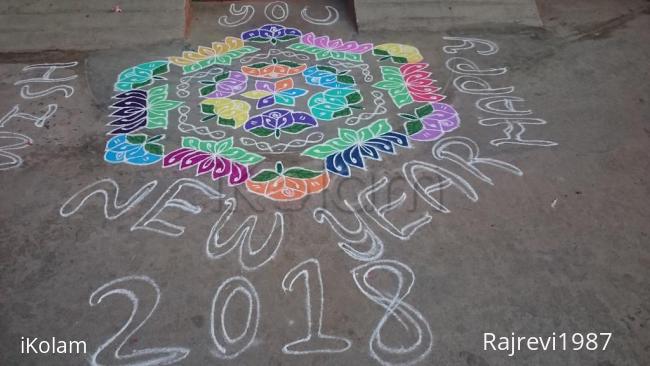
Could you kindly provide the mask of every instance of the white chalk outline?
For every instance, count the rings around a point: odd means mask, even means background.
[[[266,5],[264,9],[264,13],[267,19],[273,22],[279,23],[284,22],[287,18],[289,14],[289,7],[287,3],[283,1],[272,1]],[[282,15],[278,17],[275,13],[277,8],[280,10]],[[271,10],[269,11],[270,6]]]
[[[505,124],[506,126],[503,130],[507,137],[505,138],[494,139],[490,141],[490,144],[497,146],[504,144],[508,144],[545,147],[558,146],[557,142],[546,140],[525,140],[521,137],[526,131],[525,125],[543,125],[548,124],[546,120],[538,118],[522,118],[495,117],[478,120],[480,125],[490,127]],[[515,135],[515,139],[512,138],[512,134],[515,128],[515,125],[519,127],[519,131]]]
[[[88,185],[80,190],[68,199],[60,208],[59,212],[62,217],[68,217],[76,213],[86,202],[90,198],[95,195],[102,195],[104,198],[104,215],[108,220],[113,220],[119,217],[143,200],[157,185],[159,181],[155,180],[147,183],[143,186],[125,202],[121,204],[118,203],[118,199],[120,188],[118,184],[111,178],[105,178]],[[112,206],[113,213],[109,213],[109,197],[113,197]],[[65,210],[68,205],[73,206],[69,210]],[[85,194],[82,199],[78,197]],[[101,185],[107,185],[104,187]]]
[[[102,365],[97,360],[99,354],[112,344],[120,335],[124,334],[123,340],[116,347],[113,355],[120,365],[139,366],[168,365],[181,361],[190,353],[189,349],[181,347],[173,347],[151,348],[139,350],[134,350],[129,354],[124,355],[120,354],[121,349],[126,343],[149,319],[155,311],[159,303],[161,295],[160,287],[150,278],[146,276],[127,276],[108,282],[97,289],[90,295],[89,302],[89,306],[95,306],[99,304],[107,297],[113,295],[120,295],[124,296],[130,300],[132,304],[132,310],[129,318],[119,331],[98,347],[96,351],[91,355],[89,360],[91,365],[96,366]],[[151,309],[141,322],[135,325],[132,330],[127,331],[137,314],[139,309],[140,300],[135,290],[126,288],[129,281],[137,281],[148,285],[154,289],[156,299]],[[134,362],[127,362],[134,358],[144,356],[156,356],[161,355],[156,358]],[[118,284],[123,287],[110,288]]]
[[[344,122],[348,125],[355,125],[362,121],[371,119],[376,116],[385,114],[387,112],[387,108],[385,106],[386,102],[385,102],[383,93],[377,90],[373,90],[370,94],[374,97],[373,102],[375,104],[375,108],[373,112],[365,112],[361,113],[357,116],[348,117]]]
[[[372,82],[374,79],[370,70],[370,66],[366,63],[355,63],[347,62],[333,59],[328,61],[328,64],[335,67],[341,67],[349,69],[352,69],[356,68],[361,69],[362,73],[365,82]]]
[[[48,70],[44,73],[42,77],[20,80],[14,83],[15,86],[31,83],[61,83],[73,80],[79,76],[77,74],[68,77],[53,79],[50,77],[53,72],[60,68],[64,68],[65,69],[77,66],[79,62],[75,61],[74,62],[41,64],[37,64],[26,66],[21,70],[24,72],[30,71],[32,70],[42,68],[48,68]]]
[[[384,177],[364,189],[358,195],[358,203],[365,213],[378,225],[387,232],[400,240],[407,241],[416,233],[419,228],[429,223],[433,219],[429,212],[426,212],[424,216],[406,225],[400,229],[395,226],[391,221],[386,218],[386,213],[393,210],[402,205],[405,201],[407,196],[403,191],[399,198],[379,207],[374,204],[371,197],[374,193],[383,188],[388,184],[388,177]],[[369,205],[372,209],[368,209]]]
[[[72,86],[66,85],[57,85],[41,91],[33,92],[30,89],[30,85],[23,85],[20,90],[20,94],[23,99],[34,99],[43,97],[56,92],[60,91],[64,93],[65,98],[69,98],[74,94],[75,90]]]
[[[6,123],[11,119],[15,117],[33,121],[36,127],[43,127],[46,121],[55,114],[58,109],[58,104],[48,104],[46,112],[42,116],[38,117],[27,113],[21,112],[19,105],[15,105],[11,110],[0,119],[0,128],[4,128]]]
[[[307,334],[304,338],[285,344],[281,351],[286,354],[297,355],[320,353],[338,353],[345,352],[351,347],[352,343],[349,339],[342,337],[327,335],[322,332],[324,301],[324,290],[322,276],[319,261],[313,257],[302,262],[295,266],[286,273],[282,281],[282,288],[285,294],[289,291],[293,291],[295,282],[301,277],[304,277],[305,291],[305,305],[307,325]],[[318,296],[320,296],[320,301],[317,305],[317,328],[315,334],[313,330],[313,324],[312,301],[310,279],[310,272],[314,273],[316,277],[316,282],[312,284],[318,288],[316,291]],[[332,343],[325,347],[309,347],[309,345],[315,343],[317,346],[319,342],[327,342]],[[336,343],[343,343],[342,347],[336,348]]]
[[[509,72],[507,67],[495,68],[482,70],[472,61],[466,58],[460,57],[453,57],[448,59],[445,63],[447,69],[454,73],[466,75],[474,75],[472,76],[483,75],[494,76],[507,74],[505,73]],[[463,70],[463,65],[472,67],[473,69]],[[459,61],[456,65],[452,65],[453,61]]]
[[[361,292],[372,301],[386,309],[384,314],[373,331],[369,341],[369,355],[384,366],[393,365],[412,365],[423,360],[431,351],[433,346],[433,335],[429,323],[417,309],[403,300],[409,294],[415,281],[415,275],[411,268],[397,260],[381,260],[363,264],[351,270],[355,283]],[[407,323],[411,324],[416,331],[417,341],[407,348],[403,346],[393,347],[384,344],[381,339],[381,329],[391,316],[394,316],[408,332],[411,328]],[[368,282],[371,272],[380,270],[392,273],[397,279],[397,288],[392,298],[387,298],[387,291],[381,291],[373,286]],[[362,280],[358,279],[362,272]]]
[[[224,138],[227,134],[221,130],[212,130],[207,126],[197,126],[187,122],[191,108],[186,105],[181,105],[178,109],[179,117],[177,127],[179,131],[185,133],[189,132],[193,132],[201,136],[209,136],[214,139],[217,140]]]
[[[487,50],[482,51],[477,49],[477,53],[481,55],[486,56],[496,54],[499,50],[498,45],[493,41],[476,38],[456,37],[448,37],[446,36],[442,39],[449,41],[459,41],[463,43],[460,45],[448,45],[443,47],[443,52],[450,54],[457,54],[458,51],[465,50],[476,48],[476,43],[482,44],[487,46]]]
[[[225,198],[223,194],[215,190],[210,186],[194,178],[180,178],[169,186],[152,207],[131,227],[130,231],[141,230],[147,230],[171,237],[178,237],[184,234],[185,227],[158,218],[161,212],[167,208],[172,207],[196,215],[202,212],[201,206],[194,205],[186,200],[176,198],[176,195],[186,186],[199,191],[205,195],[211,200]],[[160,224],[160,228],[150,227],[151,222]]]
[[[237,202],[235,198],[229,198],[225,200],[226,209],[214,224],[208,237],[206,243],[206,254],[208,258],[214,260],[219,259],[227,255],[236,248],[239,247],[239,262],[242,268],[247,271],[253,271],[259,269],[275,257],[284,239],[284,216],[282,212],[275,212],[273,226],[269,234],[256,251],[251,247],[252,236],[258,220],[258,215],[249,215],[230,236],[223,243],[219,243],[219,233],[230,220],[236,210]],[[279,236],[275,244],[270,244],[272,238],[277,235]]]
[[[248,147],[253,145],[257,150],[265,152],[269,154],[284,154],[291,148],[300,148],[321,142],[324,138],[324,133],[317,131],[311,133],[304,138],[300,138],[294,139],[286,143],[277,143],[272,145],[268,142],[264,141],[260,141],[247,137],[240,137],[239,141],[243,145]]]
[[[405,163],[402,167],[403,174],[407,182],[416,193],[427,203],[435,209],[443,213],[447,213],[451,212],[447,207],[434,198],[429,195],[432,193],[438,191],[454,186],[469,199],[473,202],[478,202],[478,195],[472,186],[462,177],[446,169],[436,165],[416,160]],[[417,168],[432,172],[446,179],[443,181],[424,188],[417,179],[415,172]]]
[[[313,217],[320,225],[327,221],[331,228],[339,237],[346,241],[339,241],[337,245],[347,254],[355,260],[367,262],[375,260],[381,257],[384,252],[384,244],[380,237],[378,237],[359,213],[359,209],[354,208],[346,199],[343,202],[353,214],[357,220],[359,224],[358,228],[352,230],[347,228],[328,210],[321,207],[314,209],[313,213]],[[365,251],[361,251],[354,248],[351,243],[359,244],[370,241],[370,248]],[[363,233],[360,239],[350,238],[350,236],[357,236]]]
[[[517,176],[523,176],[524,172],[512,164],[500,160],[489,158],[481,158],[479,146],[474,140],[463,136],[453,136],[440,139],[432,148],[432,153],[435,158],[439,160],[448,160],[456,164],[479,179],[491,185],[494,185],[493,180],[474,166],[477,164],[486,164],[509,172]],[[445,150],[452,145],[459,145],[465,147],[468,151],[468,158],[464,158],[453,152]]]
[[[319,19],[312,17],[308,14],[308,10],[309,6],[307,4],[301,11],[301,15],[302,19],[311,24],[316,25],[326,26],[331,25],[335,23],[339,20],[339,12],[335,7],[327,5],[324,6],[328,12],[327,17]]]
[[[238,10],[236,3],[231,3],[229,9],[230,15],[237,16],[241,16],[241,18],[232,22],[229,21],[227,15],[223,15],[218,18],[218,24],[224,27],[235,27],[246,23],[251,20],[255,13],[255,8],[250,5],[242,5]]]
[[[499,95],[501,96],[490,96],[479,99],[475,102],[475,106],[480,110],[485,112],[501,116],[524,116],[529,115],[533,113],[531,109],[523,111],[516,110],[513,102],[525,102],[525,99],[517,96]],[[498,102],[503,102],[504,107],[509,109],[498,109],[492,108],[491,105]]]
[[[487,81],[477,76],[469,75],[462,75],[454,78],[453,83],[454,87],[459,91],[463,93],[477,95],[498,95],[509,94],[515,91],[515,87],[513,86],[497,88],[493,88]],[[483,87],[487,86],[489,88],[482,89],[478,89],[466,88],[465,85],[471,83],[479,85]],[[464,80],[466,79],[472,79],[470,80]]]
[[[0,162],[0,171],[2,171],[19,168],[23,163],[22,157],[9,151],[12,150],[17,150],[27,148],[33,144],[33,140],[28,136],[19,133],[11,132],[0,131],[0,139],[17,139],[22,141],[20,142],[8,145],[4,145],[0,146],[0,157],[4,157],[10,160],[7,162]]]
[[[176,85],[176,93],[177,97],[181,98],[185,98],[189,97],[191,93],[188,89],[190,89],[192,80],[197,79],[201,79],[218,75],[224,72],[224,68],[216,67],[216,66],[207,70],[192,74],[183,76],[179,80],[179,84]]]
[[[250,347],[256,337],[260,316],[260,303],[258,294],[254,286],[249,280],[242,276],[235,276],[224,280],[217,290],[212,300],[211,313],[211,327],[210,331],[213,342],[216,348],[212,353],[215,357],[222,359],[233,359]],[[225,317],[229,302],[236,292],[242,292],[247,298],[249,302],[249,311],[246,326],[242,334],[234,338],[230,337],[225,328]],[[233,286],[221,305],[217,307],[217,301],[222,299],[222,292],[227,291],[227,286]],[[215,311],[217,308],[221,309],[220,315],[215,318]],[[215,329],[220,329],[222,332],[215,332]],[[214,323],[218,320],[218,324]]]
[[[259,60],[267,59],[271,57],[281,55],[285,57],[295,58],[302,61],[306,61],[310,60],[310,57],[305,55],[285,50],[272,48],[265,54],[257,54],[249,56],[244,57],[239,60],[242,65],[251,63],[252,61]]]

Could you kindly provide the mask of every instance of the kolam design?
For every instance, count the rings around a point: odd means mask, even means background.
[[[201,176],[233,186],[243,186],[249,194],[277,201],[293,201],[326,190],[333,179],[342,179],[377,166],[374,162],[392,158],[415,144],[436,141],[460,126],[460,118],[452,105],[441,102],[445,99],[419,51],[414,46],[392,43],[376,45],[345,40],[274,24],[259,27],[180,55],[142,63],[122,71],[116,80],[104,158],[108,163],[147,166],[158,165],[177,174]],[[282,147],[276,152],[271,146]],[[391,105],[397,112],[385,107]]]

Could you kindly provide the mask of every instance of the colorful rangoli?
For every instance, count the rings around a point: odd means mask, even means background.
[[[444,98],[420,52],[413,46],[391,43],[379,45],[336,39],[275,24],[269,24],[243,33],[181,55],[136,65],[120,73],[114,88],[116,92],[111,108],[108,137],[104,158],[109,164],[154,165],[226,182],[232,186],[241,185],[250,193],[278,201],[296,200],[327,189],[333,177],[346,178],[358,171],[380,166],[372,162],[387,159],[413,144],[434,141],[459,127],[460,119],[453,106],[442,102]],[[398,111],[391,114],[385,106],[384,99],[390,99]]]

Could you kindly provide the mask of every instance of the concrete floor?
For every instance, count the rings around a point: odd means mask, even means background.
[[[136,48],[93,52],[52,52],[0,55],[0,115],[17,104],[22,112],[40,115],[53,103],[59,110],[40,127],[27,119],[13,118],[0,129],[1,137],[20,132],[34,141],[23,149],[7,150],[23,159],[22,167],[0,172],[0,365],[74,365],[87,363],[101,349],[96,365],[167,364],[164,358],[190,353],[175,364],[189,365],[366,365],[416,362],[421,365],[596,365],[600,366],[647,365],[650,361],[650,200],[648,184],[650,165],[649,9],[647,1],[586,1],[566,2],[546,0],[539,5],[545,28],[515,28],[457,29],[446,33],[384,32],[357,34],[341,2],[332,2],[342,13],[335,26],[307,25],[298,15],[303,2],[292,3],[286,24],[322,34],[378,44],[388,42],[407,43],[418,47],[450,103],[461,114],[462,126],[448,135],[469,137],[480,146],[481,155],[512,164],[523,171],[522,177],[486,164],[477,165],[493,182],[489,184],[449,160],[437,161],[431,156],[432,143],[423,143],[369,166],[367,173],[356,169],[353,179],[333,179],[326,194],[291,203],[276,203],[201,177],[196,178],[225,194],[225,199],[210,200],[198,191],[185,187],[178,196],[203,208],[197,215],[168,206],[159,218],[186,227],[183,235],[172,237],[147,230],[129,230],[177,179],[192,175],[154,166],[108,165],[103,159],[112,86],[121,70],[139,63],[180,53],[266,23],[261,4],[251,22],[235,28],[222,28],[215,21],[228,4],[196,6],[190,40]],[[369,281],[385,299],[382,306],[363,295],[350,272],[365,263],[348,256],[337,244],[342,240],[327,223],[316,222],[312,212],[324,206],[352,230],[359,224],[342,203],[356,201],[358,192],[384,177],[391,179],[390,194],[383,190],[374,197],[379,205],[406,193],[406,203],[386,215],[399,228],[430,213],[431,222],[417,229],[409,239],[403,241],[371,220],[367,224],[384,245],[383,260],[399,261],[413,270],[415,282],[395,311],[409,329],[389,315],[380,333],[386,347],[410,347],[417,339],[411,323],[419,313],[429,326],[434,340],[428,353],[426,336],[419,348],[400,356],[370,341],[399,285],[398,278],[382,269],[370,272]],[[529,117],[548,121],[545,125],[529,126],[522,138],[552,141],[558,146],[491,145],[490,141],[503,137],[502,127],[482,127],[477,121],[491,116],[474,106],[480,96],[459,92],[444,62],[455,56],[468,58],[482,68],[508,67],[506,75],[484,77],[494,87],[515,86],[513,94],[526,100],[517,107],[534,111]],[[215,357],[211,313],[213,297],[225,280],[242,275],[254,286],[259,302],[259,322],[253,342],[232,360]],[[216,260],[206,255],[206,242],[229,197],[236,197],[239,206],[222,234],[228,237],[250,214],[259,217],[251,242],[257,247],[273,227],[274,211],[284,214],[284,237],[274,257],[256,270],[243,270],[237,249]],[[324,292],[322,333],[348,339],[352,346],[341,353],[283,354],[283,346],[306,336],[304,280],[295,280],[294,291],[282,291],[284,274],[310,257],[319,260]],[[506,351],[484,351],[484,332],[505,336],[546,336],[563,333],[613,332],[606,351],[522,351],[509,358]],[[419,197],[403,179],[402,164],[414,160],[434,163],[465,179],[478,195],[475,203],[455,187],[432,193],[450,212],[441,214]],[[159,181],[153,191],[118,218],[106,219],[101,196],[94,196],[68,218],[58,213],[66,201],[81,189],[105,177],[118,183],[120,205],[149,181]],[[40,98],[21,98],[19,81],[39,74],[20,71],[29,64],[79,61],[71,71],[57,71],[54,76],[79,75],[67,83],[75,89],[68,99],[62,91]],[[88,341],[87,355],[21,355],[20,337]],[[483,57],[470,49],[454,55],[443,53],[444,35],[489,39],[499,46],[498,53]],[[233,296],[224,325],[231,337],[245,330],[249,304],[246,296]],[[139,306],[127,333],[144,320],[141,329],[104,347],[130,317],[132,306],[125,294],[136,294]],[[124,288],[91,307],[88,299],[100,287],[122,277]],[[309,280],[315,331],[320,298],[314,271]],[[111,352],[123,340],[122,356],[137,350],[156,349],[124,360],[115,360]],[[150,319],[145,317],[156,301],[155,288],[135,276],[146,276],[157,283],[161,298]],[[345,341],[318,341],[311,345],[342,352]],[[402,269],[402,296],[409,283],[408,271],[391,262],[382,262]],[[340,125],[336,121],[322,129],[331,138]],[[368,240],[353,245],[364,250],[370,246]],[[398,112],[389,99],[389,116]],[[225,353],[246,345],[235,342]],[[370,85],[363,85],[362,94],[369,95]],[[32,93],[45,88],[32,84]],[[314,16],[325,15],[312,6]]]

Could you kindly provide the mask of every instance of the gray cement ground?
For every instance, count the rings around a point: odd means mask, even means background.
[[[386,246],[383,259],[397,260],[412,268],[416,282],[404,300],[426,318],[433,335],[433,347],[418,365],[647,365],[650,359],[649,207],[650,129],[649,36],[650,22],[647,1],[577,1],[571,4],[546,0],[540,9],[547,28],[468,29],[440,33],[355,33],[347,12],[334,27],[311,26],[300,19],[294,3],[287,24],[320,34],[376,43],[397,42],[418,46],[447,97],[460,113],[463,125],[450,136],[467,136],[478,143],[482,155],[514,164],[525,173],[520,177],[493,167],[481,166],[494,185],[483,182],[453,163],[434,161],[430,142],[370,165],[370,170],[350,180],[334,179],[327,193],[296,204],[274,204],[220,184],[217,188],[227,196],[237,197],[239,206],[224,234],[230,235],[249,214],[260,218],[252,240],[255,246],[272,227],[274,210],[284,212],[284,238],[275,257],[256,271],[243,271],[236,250],[219,259],[209,259],[204,252],[211,228],[225,209],[222,200],[212,201],[188,188],[179,196],[203,208],[198,216],[170,207],[160,218],[187,227],[179,238],[131,228],[176,179],[191,175],[158,167],[112,166],[103,161],[108,106],[115,77],[124,68],[214,41],[267,22],[260,7],[249,24],[226,30],[215,21],[226,6],[197,8],[190,40],[139,48],[83,53],[0,54],[0,115],[17,104],[23,112],[39,115],[51,103],[60,108],[40,129],[28,120],[11,119],[0,131],[28,135],[34,142],[24,149],[10,151],[25,160],[21,167],[0,172],[0,365],[82,365],[125,324],[133,309],[126,297],[116,294],[91,307],[88,297],[103,284],[128,276],[149,276],[162,293],[158,307],[142,327],[126,339],[122,354],[149,348],[184,347],[191,351],[178,365],[373,365],[369,340],[386,311],[357,289],[350,271],[361,264],[336,246],[340,239],[328,224],[319,224],[311,215],[321,205],[332,211],[350,229],[358,225],[352,214],[343,211],[343,200],[355,201],[359,191],[386,175],[391,178],[391,194],[376,195],[379,203],[407,194],[406,205],[386,215],[400,227],[430,212],[433,220],[403,242],[370,221],[370,225]],[[508,74],[488,78],[494,87],[516,86],[513,94],[525,99],[524,107],[549,124],[529,127],[524,137],[558,142],[553,148],[489,144],[503,135],[500,128],[480,126],[477,121],[488,116],[474,105],[479,96],[461,93],[451,83],[456,76],[445,68],[444,35],[476,37],[495,41],[501,49],[493,56],[480,56],[470,50],[460,54],[484,68],[508,66]],[[260,307],[259,325],[253,344],[233,360],[223,360],[213,356],[211,305],[220,284],[231,276],[245,276],[257,290]],[[284,293],[281,284],[286,272],[309,257],[319,259],[324,288],[323,333],[348,338],[352,344],[346,352],[296,355],[282,354],[282,346],[306,335],[303,281],[297,281],[293,292]],[[505,352],[483,351],[483,334],[543,336],[562,333],[613,332],[606,351],[522,351],[509,358]],[[455,189],[444,189],[435,196],[452,212],[436,213],[400,178],[403,163],[415,159],[438,164],[466,179],[479,195],[475,203]],[[101,195],[90,199],[76,214],[63,218],[58,212],[65,201],[84,187],[105,177],[119,183],[121,204],[147,182],[158,179],[158,186],[136,206],[112,221],[105,217]],[[61,92],[43,98],[23,99],[15,82],[36,74],[20,71],[28,64],[77,61],[74,95],[66,99]],[[88,341],[87,355],[21,355],[21,336]],[[246,297],[234,296],[225,318],[229,335],[240,334],[248,314]],[[415,337],[391,316],[380,334],[387,345],[409,347]],[[137,294],[140,307],[132,326],[143,320],[156,298],[153,290],[131,280],[129,287]],[[389,298],[395,295],[396,279],[378,273],[369,280]],[[132,364],[112,358],[111,345],[98,358],[99,365]],[[313,281],[311,295],[316,307],[318,298]],[[145,362],[156,355],[136,358]]]

